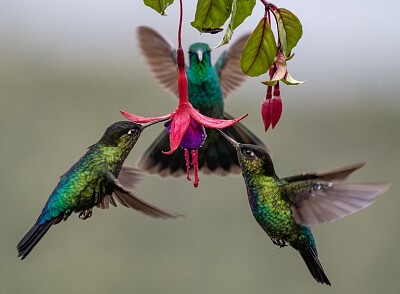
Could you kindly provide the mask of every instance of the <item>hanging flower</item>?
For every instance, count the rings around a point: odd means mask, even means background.
[[[272,129],[274,129],[280,118],[282,113],[282,102],[280,94],[279,85],[278,81],[274,86],[273,94],[272,91],[272,86],[268,86],[266,96],[262,104],[261,109],[262,120],[263,120],[265,132],[267,131],[270,125],[272,125]]]
[[[177,52],[179,101],[177,108],[170,114],[158,117],[152,117],[148,118],[139,116],[122,111],[121,112],[126,118],[132,121],[140,123],[144,123],[165,118],[171,118],[165,125],[168,131],[170,139],[170,151],[163,151],[164,154],[170,155],[180,146],[184,149],[185,155],[187,174],[187,179],[190,180],[190,173],[189,150],[192,156],[192,164],[194,172],[194,186],[197,187],[199,182],[198,171],[198,149],[204,144],[206,137],[205,128],[222,129],[228,127],[245,118],[247,114],[232,120],[222,120],[209,117],[203,115],[198,111],[189,103],[188,94],[188,83],[184,65],[184,54],[181,46],[179,46]]]

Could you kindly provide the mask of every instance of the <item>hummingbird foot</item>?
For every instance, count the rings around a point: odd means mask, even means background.
[[[286,246],[287,246],[286,242],[284,242],[286,241],[280,238],[273,238],[275,239],[271,239],[273,243],[281,248],[285,247]]]
[[[91,217],[92,215],[92,209],[90,208],[91,209],[84,210],[80,212],[79,217],[81,220],[85,220]]]

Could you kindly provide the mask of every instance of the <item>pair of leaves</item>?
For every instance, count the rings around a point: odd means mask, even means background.
[[[214,30],[220,28],[220,26],[224,25],[228,18],[231,17],[230,22],[223,38],[217,47],[227,44],[230,40],[233,34],[233,31],[249,16],[250,16],[256,3],[256,0],[199,0],[196,9],[195,19],[191,24],[201,32],[205,32],[210,29]]]
[[[280,77],[278,80],[282,78],[286,73],[286,60],[290,59],[291,51],[297,44],[302,35],[302,25],[296,16],[288,10],[283,8],[277,9],[279,8],[271,7],[276,20],[278,29],[278,46],[266,15],[262,18],[248,40],[243,50],[242,57],[240,63],[242,70],[246,75],[253,76],[258,76],[267,72],[270,68],[276,62],[278,69],[273,79]]]

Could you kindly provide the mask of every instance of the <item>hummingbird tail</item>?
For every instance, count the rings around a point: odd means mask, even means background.
[[[214,173],[222,176],[231,173],[235,174],[240,173],[240,168],[235,148],[228,142],[226,141],[218,131],[211,129],[207,129],[207,138],[203,146],[199,149],[198,158],[198,164],[199,170],[206,174]],[[186,170],[185,157],[182,149],[178,148],[172,155],[165,155],[160,151],[166,151],[170,149],[169,137],[165,130],[156,139],[146,151],[138,162],[138,166],[142,169],[150,173],[156,173],[163,177],[168,176],[178,177],[186,174]],[[260,139],[241,123],[236,124],[223,130],[229,136],[240,143],[257,145],[266,148]],[[225,113],[224,116],[225,119],[232,119],[231,116]]]
[[[314,250],[309,246],[307,246],[307,251],[299,251],[309,270],[311,274],[318,283],[325,284],[331,286],[331,284],[325,273],[321,264]]]
[[[17,245],[18,256],[19,258],[20,256],[22,261],[31,251],[37,244],[50,228],[53,224],[55,224],[61,221],[63,217],[59,218],[59,217],[46,222],[42,224],[40,224],[36,223],[25,235]]]

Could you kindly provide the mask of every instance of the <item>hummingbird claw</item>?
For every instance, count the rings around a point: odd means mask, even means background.
[[[277,239],[272,239],[272,241],[273,243],[281,248],[285,247],[286,246],[287,246],[286,242],[284,242],[286,241],[280,238],[275,238]]]
[[[85,220],[91,217],[92,215],[92,209],[86,209],[88,210],[81,211],[79,215],[79,217],[81,220]]]

